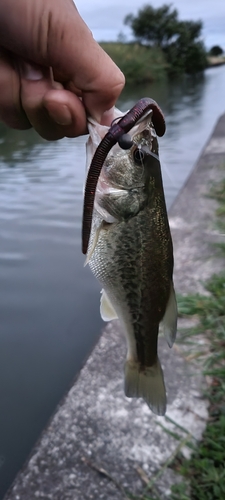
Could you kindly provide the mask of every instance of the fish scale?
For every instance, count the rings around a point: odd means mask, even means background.
[[[159,324],[164,321],[164,331],[170,347],[176,335],[176,319],[177,311],[172,279],[173,269],[173,251],[164,195],[160,164],[157,156],[158,146],[155,131],[146,116],[132,137],[135,146],[128,151],[120,150],[118,146],[114,146],[103,166],[97,191],[87,258],[90,268],[104,289],[101,301],[101,311],[103,319],[119,318],[126,337],[128,350],[125,368],[125,394],[129,397],[142,397],[153,411],[161,416],[166,411],[166,396],[162,370],[157,355],[157,347]],[[143,164],[138,166],[135,162],[134,149],[140,145],[145,153]],[[155,157],[149,155],[153,149]],[[111,223],[106,221],[109,214]]]
[[[152,238],[153,228],[159,232],[163,231],[157,221],[157,217],[153,217],[152,209],[141,212],[127,222],[119,224],[113,224],[99,236],[98,244],[94,254],[89,264],[92,271],[101,283],[115,308],[119,308],[116,303],[120,297],[120,307],[127,308],[130,319],[130,328],[134,329],[135,338],[145,337],[146,326],[151,333],[151,327],[157,320],[158,326],[165,313],[166,302],[169,296],[172,273],[172,260],[170,264],[169,274],[167,262],[170,258],[171,244],[170,239],[166,239],[157,252],[152,247]],[[150,348],[139,361],[144,366],[146,356],[151,359],[147,364],[152,363],[152,356],[154,361],[157,353],[151,354],[155,349]],[[152,339],[150,334],[146,339],[151,345]],[[168,254],[166,260],[163,253]],[[125,300],[122,306],[122,296]]]

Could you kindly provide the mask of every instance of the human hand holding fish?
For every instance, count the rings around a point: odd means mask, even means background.
[[[32,127],[43,137],[48,140],[55,140],[64,137],[74,137],[87,133],[86,112],[90,113],[99,123],[104,113],[110,110],[115,103],[124,85],[124,76],[116,65],[94,39],[91,32],[80,16],[73,0],[5,0],[0,0],[0,120],[10,127],[23,130]],[[104,117],[110,119],[111,111]]]
[[[166,409],[166,394],[162,370],[157,353],[157,346],[159,327],[161,322],[169,346],[172,347],[176,335],[177,321],[177,308],[173,282],[173,249],[165,201],[158,150],[157,134],[162,136],[165,131],[164,117],[158,105],[150,98],[141,99],[126,115],[115,109],[115,119],[110,127],[102,126],[90,117],[88,121],[89,137],[87,145],[87,162],[88,170],[85,193],[83,220],[83,253],[87,253],[86,262],[103,287],[100,308],[102,318],[106,321],[119,318],[127,340],[127,357],[125,365],[125,393],[127,397],[142,397],[154,413],[164,416]]]

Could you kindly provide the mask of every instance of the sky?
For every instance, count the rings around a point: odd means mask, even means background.
[[[209,49],[214,45],[220,45],[225,52],[225,0],[173,0],[154,0],[152,1],[144,0],[75,0],[75,3],[82,17],[91,30],[96,41],[115,41],[121,31],[130,39],[131,35],[130,29],[123,24],[124,17],[130,13],[135,15],[140,8],[147,4],[151,4],[155,8],[166,4],[170,4],[178,10],[178,15],[180,20],[201,20],[203,23],[202,37],[207,49]]]

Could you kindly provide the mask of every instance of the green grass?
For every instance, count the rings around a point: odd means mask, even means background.
[[[190,460],[185,460],[177,457],[174,463],[175,469],[190,481],[190,493],[187,497],[186,490],[186,482],[182,483],[173,487],[173,494],[171,498],[175,500],[225,500],[225,272],[218,275],[214,275],[206,285],[206,289],[210,292],[210,296],[202,296],[197,295],[193,296],[182,297],[178,300],[180,315],[190,315],[197,314],[199,318],[199,324],[195,329],[184,332],[181,342],[188,338],[193,340],[196,335],[203,332],[208,342],[209,353],[204,363],[203,374],[211,377],[211,383],[205,395],[210,402],[209,413],[209,420],[201,442],[194,452]],[[206,356],[203,350],[202,357]]]
[[[219,203],[219,205],[216,211],[217,219],[217,225],[219,229],[222,233],[225,233],[225,179],[223,179],[220,183],[216,184],[213,185],[210,192],[210,196],[216,199]]]
[[[215,275],[204,285],[208,294],[203,296],[198,294],[185,296],[178,296],[178,310],[181,317],[194,317],[198,319],[197,326],[182,331],[179,336],[179,343],[190,346],[190,352],[195,354],[201,363],[203,373],[210,381],[205,392],[205,396],[209,402],[209,417],[206,428],[200,443],[195,440],[182,426],[165,416],[167,421],[174,425],[174,430],[170,431],[160,423],[166,433],[170,433],[178,442],[177,447],[172,455],[154,477],[150,479],[143,492],[140,496],[129,496],[136,500],[161,500],[161,496],[157,489],[157,482],[167,467],[171,467],[183,477],[182,482],[173,486],[170,500],[225,500],[225,271]],[[217,227],[225,233],[225,179],[211,188],[210,195],[218,201],[217,218]],[[192,448],[192,454],[190,459],[185,459],[181,453],[181,449],[184,445]],[[225,261],[225,244],[219,246]],[[205,345],[199,344],[199,335],[202,340],[203,334],[205,339]]]
[[[103,42],[99,44],[109,55],[122,71],[125,75],[127,84],[141,84],[160,80],[166,77],[166,72],[167,64],[161,50],[156,48],[151,48],[143,46],[137,43]]]

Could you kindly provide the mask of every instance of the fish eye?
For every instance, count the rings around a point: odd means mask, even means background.
[[[140,149],[138,148],[137,147],[133,153],[133,158],[136,164],[138,165],[142,165],[143,163],[143,161],[145,156],[144,152]]]

